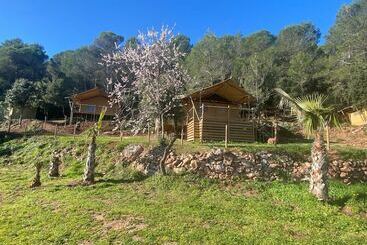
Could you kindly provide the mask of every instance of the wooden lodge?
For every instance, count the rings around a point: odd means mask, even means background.
[[[352,126],[359,126],[366,125],[367,123],[367,108],[350,113],[349,116],[350,122]]]
[[[254,98],[242,88],[230,79],[228,79],[188,95],[183,98],[183,103],[186,113],[186,132],[188,141],[223,141],[246,142],[255,142],[255,131],[254,124],[251,118],[250,104],[254,101]]]
[[[106,112],[106,117],[112,117],[114,114],[114,108],[109,107],[108,96],[105,91],[101,88],[95,87],[95,88],[76,94],[72,95],[69,101],[71,111],[70,118],[70,122],[72,122],[74,117],[78,116],[86,119],[93,120],[97,120],[100,113],[103,107],[107,107],[108,108]]]

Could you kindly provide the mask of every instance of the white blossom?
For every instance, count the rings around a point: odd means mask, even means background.
[[[180,105],[179,96],[183,93],[189,78],[186,71],[182,66],[182,62],[184,55],[174,44],[174,37],[173,30],[167,26],[163,26],[160,31],[150,30],[146,33],[139,33],[137,44],[119,48],[112,54],[107,55],[103,57],[103,61],[111,71],[111,77],[107,80],[109,96],[111,105],[115,105],[118,109],[115,116],[115,120],[118,126],[130,127],[137,132],[145,128],[148,123],[152,123],[156,118],[161,118],[169,113],[173,113]]]

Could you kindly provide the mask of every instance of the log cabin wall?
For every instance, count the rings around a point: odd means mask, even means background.
[[[225,129],[227,124],[228,130],[228,141],[241,142],[254,142],[255,140],[254,125],[252,121],[247,118],[241,118],[241,111],[239,106],[220,103],[207,103],[203,102],[200,107],[198,103],[194,103],[195,105],[196,113],[193,106],[188,110],[187,131],[187,141],[193,141],[197,140],[204,141],[225,141]]]

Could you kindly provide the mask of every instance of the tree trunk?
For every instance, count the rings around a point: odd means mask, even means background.
[[[175,134],[171,140],[170,140],[169,144],[165,147],[163,155],[160,161],[160,170],[163,175],[166,175],[165,162],[169,152],[172,147],[174,143],[177,138]]]
[[[314,195],[320,200],[325,201],[328,199],[328,158],[327,153],[323,139],[322,133],[318,132],[315,136],[315,139],[312,148],[311,152],[312,162],[310,176],[310,192]]]
[[[8,124],[8,128],[7,132],[10,133],[11,130],[12,118],[10,114]]]
[[[276,120],[274,123],[274,145],[276,145],[278,141],[278,124]]]
[[[326,143],[327,141],[326,146],[326,148],[329,152],[330,148],[330,139],[329,130],[330,128],[327,124],[326,129]]]
[[[40,177],[41,166],[40,165],[36,165],[35,168],[35,175],[33,180],[30,186],[30,188],[33,188],[41,186],[41,182]]]
[[[60,154],[58,152],[54,152],[51,159],[49,173],[49,177],[58,177],[60,176],[59,172],[59,168],[61,164]]]
[[[161,117],[161,137],[164,138],[165,138],[164,133],[164,118],[162,114]]]
[[[88,153],[85,168],[84,176],[83,181],[88,184],[92,184],[94,183],[95,167],[95,161],[96,143],[96,132],[93,132],[92,139],[90,143],[88,149]]]
[[[22,125],[22,114],[20,114],[19,118],[18,123],[21,128]]]
[[[159,138],[161,127],[161,121],[160,117],[156,117],[158,118],[155,118],[155,133],[158,140]]]

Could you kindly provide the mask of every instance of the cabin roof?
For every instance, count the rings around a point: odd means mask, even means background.
[[[106,92],[101,88],[96,87],[92,89],[76,94],[75,93],[72,97],[73,100],[77,100],[78,101],[87,99],[95,97],[103,97],[108,98],[108,96]]]
[[[202,100],[200,101],[210,100],[210,98],[220,97],[232,104],[238,104],[249,103],[254,101],[254,97],[246,91],[231,79],[227,79],[213,85],[197,91],[188,95],[184,96],[183,99],[184,100],[190,99],[190,97],[195,101]]]

